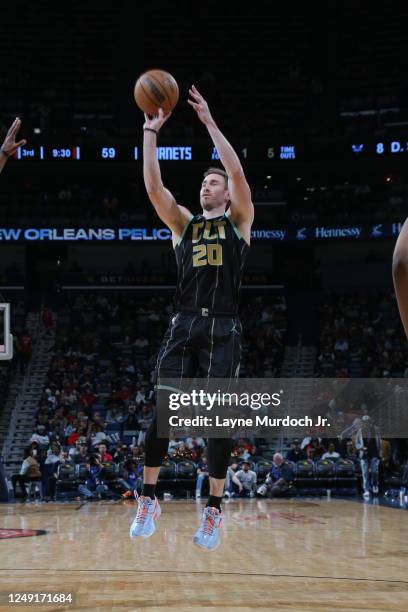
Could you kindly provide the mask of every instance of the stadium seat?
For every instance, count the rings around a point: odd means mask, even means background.
[[[256,469],[257,474],[258,478],[258,482],[260,480],[264,480],[269,473],[272,467],[273,463],[273,462],[266,459],[261,459],[257,462]]]
[[[180,481],[180,479],[196,479],[196,472],[197,468],[195,462],[188,460],[181,460],[177,465],[177,477]]]
[[[355,477],[355,472],[356,472],[354,463],[350,460],[341,458],[336,461],[335,466],[336,476],[346,478]]]
[[[176,463],[173,461],[164,461],[161,467],[159,477],[162,480],[175,480],[177,472],[176,471]]]
[[[334,462],[329,459],[320,459],[315,462],[315,472],[316,476],[317,484],[324,489],[331,488],[335,481],[335,467]]]
[[[77,473],[76,466],[69,464],[60,464],[57,470],[56,493],[56,497],[62,491],[66,492],[76,490],[77,486]]]
[[[79,482],[85,482],[88,477],[88,471],[87,464],[83,463],[85,464],[78,464],[76,467],[76,472],[77,478]]]
[[[110,480],[115,480],[118,476],[118,465],[112,462],[105,462],[103,463],[102,464],[103,468],[102,479],[105,480],[112,481]]]
[[[343,489],[345,493],[347,490],[355,490],[358,481],[356,472],[355,465],[352,460],[342,459],[338,459],[335,464],[335,474],[336,476],[335,481],[337,489]]]
[[[296,474],[297,478],[307,478],[309,479],[314,477],[315,473],[314,462],[309,459],[304,459],[306,460],[301,460],[294,464],[296,467]]]

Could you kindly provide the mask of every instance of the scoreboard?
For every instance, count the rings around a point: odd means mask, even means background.
[[[280,143],[264,141],[231,142],[241,161],[245,162],[266,164],[280,162],[288,164],[295,161],[349,160],[390,158],[397,159],[408,155],[408,139],[346,143],[333,142],[319,143],[314,142],[290,143]],[[17,150],[13,157],[18,161],[97,162],[107,163],[116,162],[128,163],[142,161],[142,144],[129,141],[124,143],[106,142],[81,142],[50,144],[33,142],[28,142],[26,146]],[[211,142],[195,140],[194,142],[178,141],[159,142],[157,146],[157,156],[160,161],[176,163],[208,163],[219,160],[218,152]]]
[[[91,162],[103,162],[107,163],[115,161],[124,162],[130,162],[139,161],[142,157],[142,147],[133,143],[127,144],[114,144],[103,143],[58,145],[35,144],[31,147],[29,142],[24,148],[19,148],[14,155],[15,159],[21,161],[57,161],[74,162],[78,161]],[[158,143],[157,156],[160,161],[185,162],[209,162],[219,160],[218,151],[212,145],[198,143],[192,144],[175,143],[168,145]],[[246,143],[233,146],[241,159],[256,162],[277,160],[288,161],[297,159],[297,146],[293,144],[263,145],[247,145]]]

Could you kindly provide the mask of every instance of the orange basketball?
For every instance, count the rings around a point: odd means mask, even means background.
[[[149,115],[154,115],[158,113],[158,109],[161,107],[165,113],[171,111],[177,104],[179,97],[179,90],[177,82],[171,74],[163,70],[158,69],[155,69],[144,72],[137,80],[134,89],[134,96],[136,103],[141,110]]]

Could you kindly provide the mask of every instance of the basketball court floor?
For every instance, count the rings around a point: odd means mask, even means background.
[[[86,503],[12,504],[0,505],[0,574],[1,610],[79,610],[83,611],[192,610],[317,610],[321,611],[348,610],[408,610],[408,514],[406,510],[337,499],[252,500],[231,500],[225,503],[222,544],[215,552],[203,551],[192,544],[191,539],[199,521],[204,503],[190,500],[161,502],[162,510],[157,532],[148,540],[130,539],[128,533],[130,524],[135,514],[135,503],[130,501]],[[10,604],[8,593],[72,593],[73,604]]]

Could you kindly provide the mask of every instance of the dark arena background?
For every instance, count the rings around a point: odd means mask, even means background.
[[[240,379],[293,379],[299,409],[317,379],[373,379],[394,386],[408,376],[408,352],[393,285],[393,251],[406,216],[408,200],[408,148],[407,5],[394,3],[381,7],[368,2],[262,3],[189,3],[76,0],[55,2],[15,0],[0,7],[0,144],[17,116],[22,122],[16,138],[27,142],[0,160],[0,303],[10,305],[10,326],[2,309],[0,358],[0,381],[0,610],[275,610],[408,610],[407,431],[393,427],[399,437],[355,419],[346,422],[343,435],[331,438],[312,428],[294,436],[288,427],[261,437],[235,435],[223,500],[221,544],[216,552],[201,550],[192,541],[209,494],[207,440],[199,436],[171,439],[156,488],[162,514],[152,538],[131,538],[128,531],[136,514],[142,488],[146,435],[155,411],[154,368],[172,312],[178,271],[169,229],[160,220],[147,195],[143,175],[143,114],[134,102],[133,87],[139,75],[152,68],[167,70],[178,81],[180,100],[158,135],[157,150],[163,182],[178,202],[197,216],[204,170],[222,165],[211,137],[187,101],[192,83],[203,95],[219,128],[235,149],[251,190],[255,213],[238,311],[243,326]],[[351,400],[344,413],[358,415],[359,407]],[[335,406],[329,395],[323,401],[325,413]],[[273,485],[276,473],[285,486]],[[103,471],[93,478],[95,464]],[[400,405],[407,410],[406,392]]]

